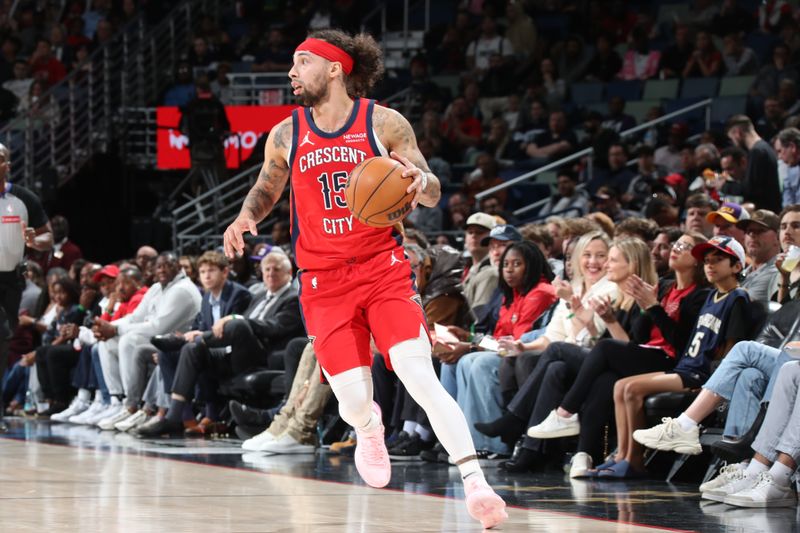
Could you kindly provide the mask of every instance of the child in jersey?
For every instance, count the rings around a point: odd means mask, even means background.
[[[710,375],[712,361],[721,357],[737,342],[744,339],[750,330],[748,306],[750,301],[747,292],[739,287],[738,278],[745,262],[745,254],[741,245],[734,239],[728,236],[719,236],[693,247],[692,254],[697,260],[703,262],[705,274],[709,282],[714,288],[701,308],[689,341],[682,355],[673,369],[666,372],[656,372],[638,375],[618,380],[615,385],[614,395],[618,441],[622,441],[624,436],[634,432],[633,437],[639,443],[643,442],[642,433],[659,433],[668,429],[662,424],[644,431],[634,431],[645,426],[644,401],[648,396],[662,392],[677,392],[701,387]],[[644,472],[642,461],[622,460],[596,473],[600,477],[628,478],[641,476]],[[642,450],[627,450],[626,457],[642,458]]]

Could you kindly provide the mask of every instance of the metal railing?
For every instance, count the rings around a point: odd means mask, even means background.
[[[154,27],[148,29],[143,13],[116,33],[110,42],[97,49],[62,80],[29,103],[26,110],[0,130],[0,141],[10,149],[13,179],[36,189],[41,189],[43,180],[56,185],[63,184],[81,169],[94,153],[103,152],[115,136],[126,134],[130,126],[117,119],[119,110],[131,106],[142,106],[152,103],[171,80],[180,56],[186,52],[192,27],[199,11],[215,13],[219,5],[211,0],[185,0],[173,9],[167,17]]]
[[[494,193],[511,187],[519,183],[532,179],[545,172],[559,168],[568,163],[587,156],[587,182],[593,177],[594,164],[593,160],[594,154],[594,149],[590,147],[571,154],[563,158],[516,177],[480,192],[475,195],[477,201]],[[705,109],[705,121],[706,129],[710,129],[711,121],[711,109],[712,99],[708,98],[624,131],[619,134],[621,139],[625,138],[677,117],[699,109]],[[540,208],[546,204],[549,198],[544,198],[513,211],[513,215],[520,215]],[[583,183],[578,188],[584,188]]]
[[[236,217],[240,210],[243,199],[256,180],[262,165],[258,164],[247,169],[237,174],[213,188],[199,195],[172,211],[173,239],[173,246],[180,254],[188,247],[199,247],[204,250],[210,243],[221,243],[223,231]]]
[[[284,105],[293,101],[287,72],[265,73],[235,73],[226,75],[230,83],[225,89],[224,100],[233,105]]]

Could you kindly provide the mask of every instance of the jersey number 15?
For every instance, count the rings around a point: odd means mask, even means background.
[[[348,176],[346,171],[335,172],[330,175],[326,172],[321,174],[316,180],[321,183],[324,206],[327,211],[333,209],[333,204],[341,208],[346,208],[347,206],[344,195],[344,190],[346,186]]]

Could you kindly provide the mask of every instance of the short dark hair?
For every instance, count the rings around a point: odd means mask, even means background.
[[[730,157],[739,164],[746,159],[746,152],[737,146],[732,146],[734,147],[729,147],[723,150],[720,155],[720,159],[724,157]]]
[[[696,193],[688,197],[685,202],[685,209],[705,207],[712,209],[716,209],[717,205],[711,197],[704,193]]]
[[[563,168],[557,171],[557,178],[562,176],[566,177],[572,181],[577,183],[579,180],[577,174],[572,170],[568,168]]]
[[[413,228],[405,228],[405,234],[406,238],[410,238],[416,241],[421,248],[426,249],[431,245],[423,232],[417,229]]]
[[[754,131],[753,123],[749,117],[745,115],[741,114],[737,114],[730,117],[727,121],[725,131],[727,132],[734,128],[739,127],[743,128],[746,131]]]
[[[638,237],[645,241],[651,241],[657,236],[659,227],[655,222],[646,218],[633,217],[629,217],[616,225],[615,237],[622,233],[623,234],[633,235]],[[651,204],[660,199],[654,199]],[[668,204],[662,200],[663,204]]]
[[[793,204],[783,208],[779,215],[779,220],[782,220],[784,216],[788,213],[793,212],[800,212],[800,204]]]
[[[793,144],[800,149],[800,130],[796,128],[790,127],[791,128],[786,128],[780,131],[777,136],[778,140],[782,145]]]

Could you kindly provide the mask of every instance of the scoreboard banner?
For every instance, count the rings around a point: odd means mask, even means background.
[[[240,163],[251,155],[256,144],[261,135],[270,131],[274,125],[290,115],[295,106],[289,105],[279,106],[226,106],[226,112],[231,126],[232,134],[224,141],[227,168],[238,168]],[[179,107],[162,106],[157,108],[156,120],[157,124],[157,169],[190,169],[188,138],[178,130],[181,114]]]

